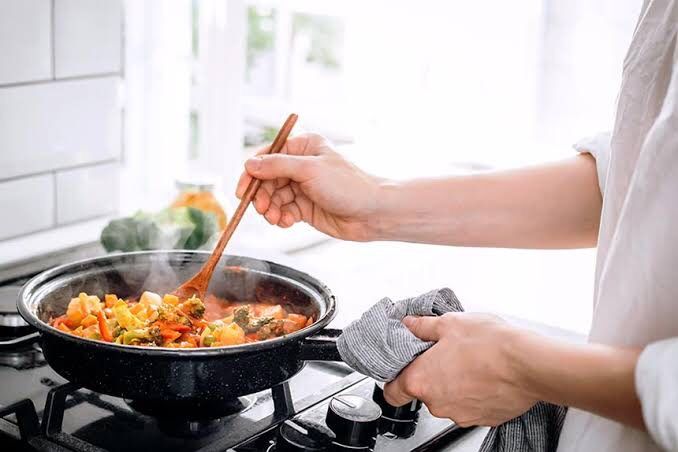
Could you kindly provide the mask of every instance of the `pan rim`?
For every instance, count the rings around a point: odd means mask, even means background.
[[[151,250],[145,251],[124,252],[82,259],[57,266],[42,272],[27,281],[21,289],[17,301],[17,308],[22,318],[39,331],[41,335],[55,335],[62,339],[88,346],[105,349],[116,352],[180,358],[229,356],[273,348],[296,342],[321,330],[333,320],[336,314],[336,298],[326,285],[307,273],[279,263],[246,256],[225,254],[221,257],[250,259],[289,271],[295,275],[312,281],[319,288],[309,288],[308,285],[286,276],[273,273],[268,274],[300,286],[307,290],[311,289],[319,294],[326,305],[324,314],[311,325],[293,333],[276,338],[262,341],[232,346],[184,348],[154,347],[118,344],[84,338],[63,332],[41,320],[33,309],[29,308],[28,299],[37,288],[61,274],[84,264],[99,262],[106,262],[127,257],[167,254],[172,255],[210,255],[210,251],[190,250]],[[266,273],[259,270],[249,269],[251,271]]]

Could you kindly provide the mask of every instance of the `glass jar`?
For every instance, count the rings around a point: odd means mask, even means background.
[[[207,212],[215,214],[220,229],[225,229],[227,222],[227,217],[223,206],[214,194],[214,184],[206,182],[187,180],[176,180],[176,186],[178,194],[170,207],[192,207]]]

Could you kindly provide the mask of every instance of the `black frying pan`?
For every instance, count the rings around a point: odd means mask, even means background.
[[[146,289],[162,294],[170,291],[197,272],[210,253],[183,251],[121,253],[90,259],[57,267],[41,273],[26,283],[19,294],[18,311],[24,319],[39,330],[43,352],[50,366],[66,379],[88,389],[141,402],[168,404],[174,409],[198,412],[245,394],[254,393],[289,379],[301,370],[306,360],[340,360],[336,347],[336,339],[340,331],[323,329],[335,315],[335,298],[327,287],[309,275],[285,266],[252,258],[224,255],[212,279],[209,292],[234,301],[265,301],[282,304],[295,312],[313,315],[316,320],[314,324],[284,337],[236,346],[188,349],[178,349],[122,345],[81,338],[61,331],[48,325],[49,318],[64,314],[71,298],[83,292],[101,297],[108,292],[124,297],[140,295]]]

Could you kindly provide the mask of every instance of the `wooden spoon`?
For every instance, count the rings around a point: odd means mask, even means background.
[[[214,270],[227,244],[234,232],[251,201],[252,201],[261,184],[261,180],[252,178],[236,210],[222,233],[218,242],[209,258],[197,273],[172,293],[181,299],[185,299],[195,295],[203,299],[206,293]],[[277,153],[281,150],[297,120],[298,116],[295,114],[290,114],[275,138],[269,149],[268,153],[273,154]]]

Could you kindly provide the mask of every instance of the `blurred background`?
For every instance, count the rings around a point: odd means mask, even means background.
[[[6,214],[0,225],[0,268],[11,269],[37,256],[99,243],[103,229],[114,219],[186,204],[181,191],[209,191],[228,217],[235,206],[234,189],[245,158],[272,138],[289,111],[301,114],[300,128],[325,134],[355,163],[378,175],[397,178],[465,173],[524,165],[573,155],[571,144],[584,136],[611,129],[623,61],[641,5],[639,0],[410,1],[240,0],[0,0],[0,206]],[[452,287],[469,308],[510,314],[585,333],[590,322],[594,250],[554,251],[479,250],[392,243],[355,244],[334,242],[301,224],[286,232],[272,228],[250,211],[235,238],[234,248],[271,258],[290,259],[327,282],[344,300],[344,318],[357,317],[358,308],[385,296],[408,296],[442,285]],[[150,221],[196,225],[195,218],[146,217]],[[201,238],[198,246],[209,247],[210,242]]]

